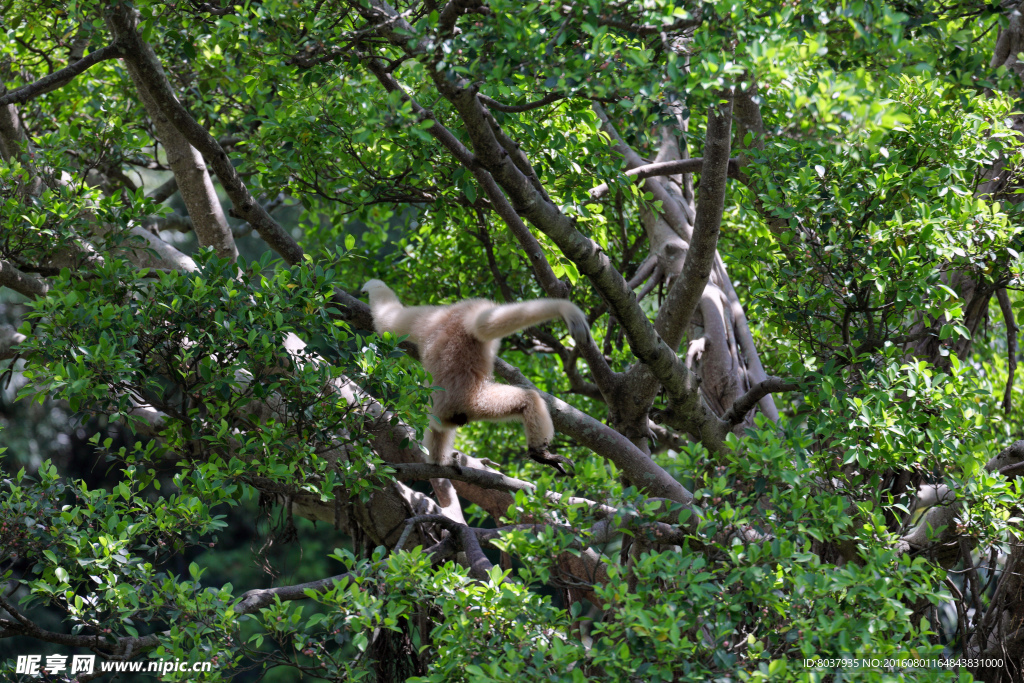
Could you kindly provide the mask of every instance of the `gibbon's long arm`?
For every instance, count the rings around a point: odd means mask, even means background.
[[[539,299],[532,301],[494,306],[483,311],[476,316],[471,331],[475,336],[483,341],[499,339],[514,332],[560,316],[567,323],[571,335],[579,341],[584,341],[589,333],[589,327],[585,316],[582,311],[568,300],[560,299]]]
[[[398,336],[408,335],[413,341],[418,343],[416,326],[418,322],[433,312],[442,310],[444,307],[426,306],[404,307],[390,288],[380,280],[371,279],[362,287],[362,291],[368,293],[376,331],[380,334],[390,332]]]
[[[374,316],[378,333],[390,332],[398,336],[408,335],[413,342],[419,344],[421,340],[419,333],[423,331],[420,325],[424,319],[429,319],[429,314],[439,311],[444,307],[426,306],[404,307],[399,303],[392,304],[386,304],[380,307],[380,319],[378,320],[376,312]]]

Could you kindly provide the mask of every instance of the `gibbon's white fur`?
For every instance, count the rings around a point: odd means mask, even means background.
[[[558,317],[566,322],[573,337],[582,342],[589,333],[588,323],[582,311],[570,301],[562,299],[540,299],[528,302],[499,305],[484,299],[469,299],[447,306],[403,306],[391,289],[380,280],[371,279],[361,289],[368,294],[376,332],[407,336],[418,346],[422,365],[430,374],[435,385],[444,389],[432,395],[431,424],[425,439],[430,461],[436,464],[448,464],[456,428],[472,421],[521,421],[525,427],[529,458],[553,466],[563,475],[569,474],[562,465],[574,466],[570,459],[549,453],[548,448],[555,431],[547,408],[538,392],[492,382],[494,359],[502,337],[518,330]]]

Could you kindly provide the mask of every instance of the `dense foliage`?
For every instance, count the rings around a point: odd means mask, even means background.
[[[1024,666],[1023,390],[1015,377],[1024,226],[1020,209],[1022,8],[1015,2],[650,0],[639,2],[400,1],[126,2],[6,0],[0,21],[0,373],[0,672],[21,681],[16,655],[97,654],[99,661],[213,662],[210,672],[172,671],[163,680],[491,681],[1019,680]],[[576,461],[572,478],[528,460],[519,425],[473,423],[459,430],[457,465],[428,465],[421,447],[433,388],[407,339],[376,334],[358,289],[368,278],[383,278],[407,305],[568,297],[587,312],[593,339],[576,343],[559,320],[506,337],[495,370],[501,381],[541,391],[558,431],[551,449]]]

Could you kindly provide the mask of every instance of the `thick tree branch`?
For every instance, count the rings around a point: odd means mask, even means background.
[[[0,286],[4,286],[31,298],[45,295],[49,289],[49,285],[43,280],[35,276],[24,273],[12,264],[6,261],[0,260]]]
[[[454,536],[460,548],[466,555],[469,565],[469,576],[475,579],[483,581],[487,580],[492,564],[483,552],[474,529],[465,524],[461,524],[441,515],[419,515],[406,520],[406,524],[410,526],[424,522],[438,525]]]
[[[747,362],[750,382],[758,382],[767,378],[759,359],[743,310],[721,258],[715,253],[713,271],[718,285],[724,293],[734,325],[734,330]],[[728,433],[729,425],[719,419],[703,400],[691,398],[688,408],[675,403],[672,415],[665,415],[662,419],[669,419],[674,427],[688,432],[699,438],[710,448],[717,448],[717,438],[710,435]],[[651,192],[656,200],[661,202],[660,215],[673,231],[688,242],[693,239],[691,222],[680,201],[656,178],[648,178],[643,185],[644,189]],[[631,399],[630,408],[638,415],[647,413],[658,387],[657,383],[652,383],[653,375],[645,365],[637,364],[625,373],[622,382]],[[592,107],[602,122],[602,129],[611,139],[613,148],[623,155],[627,168],[632,169],[650,166],[621,137],[601,106],[595,103]],[[642,268],[641,277],[629,284],[634,288],[653,271],[661,270],[661,261],[652,257]],[[770,394],[761,400],[762,409],[773,421],[779,418]],[[728,168],[731,177],[736,170],[736,159],[730,159]],[[642,294],[654,287],[654,282]]]
[[[551,201],[537,174],[525,153],[520,149],[519,145],[506,134],[492,114],[485,109],[485,113],[491,129],[499,143],[508,154],[521,173],[528,177],[542,197],[547,202]]]
[[[458,19],[465,14],[477,12],[486,13],[490,11],[481,0],[449,0],[439,13],[437,28],[438,35],[446,37],[450,36],[453,32]]]
[[[22,122],[16,105],[11,104],[0,107],[0,158],[6,161],[21,159],[24,166],[22,186],[18,190],[28,196],[36,197],[40,195],[44,189],[43,180],[34,167],[35,153],[27,132]]]
[[[425,463],[388,463],[396,472],[396,479],[403,481],[420,481],[441,478],[456,480],[475,484],[481,487],[510,492],[522,490],[532,492],[537,488],[534,484],[507,476],[499,472],[468,467],[444,466]]]
[[[173,176],[156,188],[150,193],[147,196],[155,202],[159,204],[165,201],[175,194],[178,190],[177,179]]]
[[[118,57],[122,53],[119,45],[115,43],[94,51],[87,56],[34,82],[0,96],[0,107],[10,104],[21,104],[41,95],[57,89],[68,83],[77,76],[99,62]]]
[[[26,336],[17,332],[14,327],[5,324],[0,326],[0,360],[5,360],[13,357],[17,354],[16,345],[26,340]]]
[[[220,258],[237,259],[238,253],[232,234],[202,156],[184,137],[168,119],[153,96],[150,88],[134,62],[130,60],[125,64],[167,154],[167,160],[176,180],[176,186],[186,206],[191,223],[201,246],[213,248]],[[140,41],[141,48],[150,64],[160,65],[150,46]],[[161,67],[159,73],[163,81],[171,88]]]

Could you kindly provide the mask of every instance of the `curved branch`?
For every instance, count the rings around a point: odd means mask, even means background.
[[[692,173],[701,172],[705,160],[701,157],[688,158],[648,164],[627,170],[624,175],[633,178],[636,183],[648,178],[673,175],[684,173]],[[598,199],[607,195],[611,189],[607,182],[590,189],[589,194],[592,199]],[[739,159],[733,158],[728,161],[728,178],[740,178]]]
[[[418,523],[427,522],[436,524],[446,530],[455,537],[461,549],[466,555],[469,565],[469,576],[478,580],[487,580],[492,564],[483,552],[474,529],[465,524],[461,524],[441,515],[419,515],[406,520],[406,524],[411,526]]]
[[[351,571],[334,576],[300,584],[270,588],[250,590],[243,595],[241,601],[234,606],[233,610],[235,614],[241,615],[252,614],[272,604],[277,599],[283,602],[308,598],[307,591],[319,592],[329,590],[338,582],[352,577]]]
[[[490,11],[481,0],[450,0],[440,11],[438,20],[437,29],[438,35],[447,37],[451,35],[455,30],[458,19],[465,14],[476,13],[487,13]]]
[[[724,421],[733,427],[741,423],[749,411],[753,409],[762,398],[768,394],[785,391],[793,391],[799,389],[799,385],[777,377],[771,377],[755,385],[742,396],[737,399],[723,417]]]

